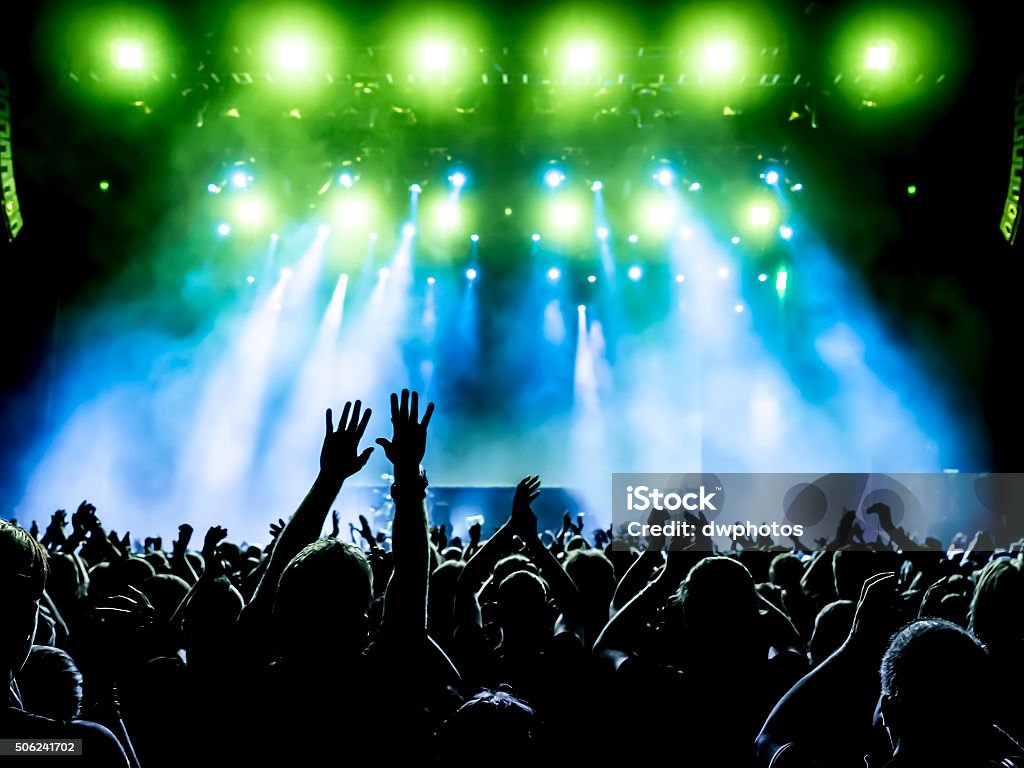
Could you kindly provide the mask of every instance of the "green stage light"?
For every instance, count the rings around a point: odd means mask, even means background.
[[[893,60],[893,49],[891,44],[887,43],[880,43],[868,46],[864,65],[866,69],[879,71],[891,69]]]
[[[761,205],[757,205],[751,208],[750,219],[752,225],[759,226],[766,226],[770,223],[771,217],[771,209],[767,206]]]
[[[435,72],[446,71],[451,68],[453,58],[451,45],[443,41],[432,40],[423,43],[420,47],[419,62],[422,69]]]
[[[306,40],[299,37],[285,37],[277,40],[273,45],[274,61],[276,70],[295,73],[307,70],[311,64],[310,47]]]
[[[674,228],[677,210],[673,202],[662,195],[652,194],[641,200],[639,207],[638,223],[643,233],[647,237],[655,239],[663,239],[668,237]]]
[[[908,185],[906,189],[907,195],[912,197],[917,195],[917,189],[916,185]]]
[[[370,231],[375,219],[375,209],[369,197],[354,191],[348,192],[338,200],[334,207],[334,215],[331,222],[341,231],[348,233]]]
[[[737,68],[738,56],[736,44],[730,41],[716,41],[708,44],[704,47],[703,63],[705,72],[709,74],[723,74],[731,72]]]
[[[101,180],[99,183],[99,187],[100,191],[108,191],[110,186],[109,182],[106,180]]]
[[[569,71],[574,73],[591,71],[595,68],[596,60],[596,49],[594,45],[589,43],[576,43],[569,46],[567,50],[567,64]]]
[[[136,41],[120,41],[115,44],[115,61],[118,68],[125,70],[137,70],[143,68],[144,62],[143,47]]]
[[[250,226],[262,223],[266,215],[266,207],[261,199],[249,197],[238,200],[236,205],[235,214],[236,221],[241,225],[246,225]]]

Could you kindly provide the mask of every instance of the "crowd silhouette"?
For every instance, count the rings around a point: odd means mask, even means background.
[[[538,476],[520,481],[508,519],[487,538],[478,523],[463,541],[430,524],[423,461],[433,409],[407,390],[391,396],[391,436],[375,440],[393,466],[394,519],[389,538],[361,518],[357,545],[341,541],[336,513],[330,537],[320,536],[343,485],[364,467],[374,448],[362,446],[372,415],[359,401],[345,404],[337,424],[328,409],[319,472],[292,516],[270,523],[270,545],[241,547],[216,525],[198,541],[190,525],[181,525],[168,549],[156,531],[139,546],[105,528],[95,507],[84,501],[70,517],[58,510],[44,530],[0,520],[0,664],[7,673],[8,698],[0,720],[0,740],[81,739],[82,757],[26,756],[33,766],[61,760],[80,766],[319,765],[411,759],[440,765],[472,760],[487,765],[561,764],[568,759],[650,761],[705,767],[1024,766],[1024,709],[1018,701],[1015,667],[1024,652],[1024,575],[1020,542],[996,542],[984,531],[944,547],[932,539],[920,544],[895,525],[882,504],[871,508],[886,536],[865,544],[851,512],[844,516],[833,540],[813,549],[745,539],[725,552],[700,539],[651,540],[645,549],[613,529],[588,533],[566,516],[561,531],[539,531],[532,504],[542,488]]]

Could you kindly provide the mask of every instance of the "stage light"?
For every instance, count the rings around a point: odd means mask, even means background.
[[[764,174],[764,181],[769,185],[773,186],[777,184],[779,180],[779,176],[778,172],[774,170],[771,170]]]
[[[681,274],[677,274],[675,277],[675,281],[678,283],[682,283],[685,282],[685,275]]]
[[[256,278],[252,275],[248,275],[246,278],[246,283],[251,284],[255,283]]]
[[[689,190],[694,192],[701,190],[702,186],[700,182],[694,181],[689,186]]]
[[[866,69],[879,71],[888,70],[892,67],[892,57],[893,51],[891,45],[884,43],[873,45],[868,47],[866,52],[865,65]]]
[[[318,229],[318,236],[321,238],[325,238],[329,236],[330,232],[330,228],[325,224],[321,224]]]
[[[591,190],[595,192],[601,191],[603,188],[603,183],[600,181],[594,181],[591,186]]]
[[[628,270],[627,274],[630,280],[635,282],[641,279],[643,272],[642,268],[638,265],[632,265]]]
[[[561,199],[554,202],[550,209],[548,226],[560,233],[566,234],[576,232],[581,223],[583,215],[581,207],[575,199]]]
[[[418,194],[422,192],[422,186],[417,183],[415,183],[409,186],[409,191],[415,194]]]
[[[763,283],[767,281],[768,277],[767,273],[762,273],[758,275],[758,281]]]
[[[221,187],[214,183],[210,183],[207,187],[208,193],[213,194],[219,194],[221,191]]]
[[[273,48],[275,67],[286,72],[300,72],[308,68],[310,61],[309,47],[306,41],[300,38],[282,38],[275,42]]]
[[[738,236],[733,236],[730,241],[733,245],[738,245],[741,241],[740,237]]]
[[[118,68],[128,70],[137,70],[143,67],[144,59],[143,49],[140,43],[133,41],[120,41],[115,46],[115,60]]]
[[[577,308],[578,312],[578,313],[583,314],[586,312],[586,306],[583,304],[579,304]]]
[[[248,224],[254,224],[259,222],[263,217],[265,212],[263,204],[259,200],[253,199],[244,199],[238,202],[236,211],[239,221]]]
[[[390,275],[390,271],[388,267],[383,267],[379,269],[378,274],[381,279],[387,279]]]
[[[742,313],[744,310],[744,305],[742,304],[736,304],[733,310],[737,313]]]
[[[378,237],[377,233],[376,232],[373,232],[369,233],[369,240],[372,241],[376,241]]]
[[[346,172],[339,175],[339,183],[342,187],[349,188],[353,186],[354,181],[352,175]]]
[[[779,233],[781,238],[788,241],[792,239],[794,232],[792,227],[786,225],[780,226]]]
[[[730,273],[728,267],[722,266],[717,269],[717,276],[721,279],[727,279]]]
[[[457,189],[461,189],[466,184],[467,178],[463,172],[457,171],[448,177],[453,187]]]
[[[659,238],[668,238],[676,216],[676,209],[672,200],[667,199],[662,195],[653,195],[641,202],[641,216],[644,235]]]
[[[908,185],[906,189],[907,195],[912,197],[917,194],[917,189],[916,185]]]
[[[788,273],[784,268],[777,271],[775,287],[780,298],[784,298],[788,285]]]
[[[679,234],[682,239],[688,239],[692,238],[692,228],[685,226],[680,228]]]
[[[478,234],[474,233],[475,234],[471,234],[470,239],[474,243],[479,241],[480,237]]]
[[[737,49],[734,43],[726,41],[718,41],[707,45],[704,49],[704,67],[707,73],[714,74],[726,73],[734,69],[737,64]]]
[[[291,279],[293,275],[292,269],[288,267],[285,267],[280,270],[280,277],[285,280]]]
[[[637,243],[639,239],[638,235],[634,234],[630,234],[628,238],[628,241],[633,244]]]
[[[248,174],[244,171],[239,170],[232,173],[230,179],[233,186],[237,188],[244,188],[247,186],[249,179]]]
[[[560,271],[557,267],[553,267],[547,270],[547,277],[549,281],[553,282],[557,282],[561,275]]]
[[[594,46],[590,44],[577,44],[569,47],[567,51],[567,63],[569,71],[574,72],[581,72],[594,70],[595,65],[596,55],[596,51]]]
[[[416,233],[416,229],[415,225],[410,222],[405,224],[402,229],[402,233],[404,237],[408,238],[412,238]]]
[[[771,219],[771,210],[768,206],[756,205],[751,208],[750,215],[750,223],[756,226],[764,226],[769,224]]]
[[[270,238],[271,242],[275,242],[276,243],[279,239],[279,235],[276,233],[271,233]]]
[[[604,227],[599,227],[596,232],[598,238],[602,240],[608,239],[609,232],[608,228]]]
[[[226,223],[222,223],[217,227],[217,231],[220,236],[225,237],[229,235],[231,231],[230,225]]]
[[[428,277],[427,277],[426,281],[428,285],[433,285],[436,283],[436,279],[432,276]]]
[[[544,177],[545,184],[552,189],[556,188],[565,180],[565,176],[559,169],[552,168],[545,172]]]
[[[512,209],[510,208],[505,208],[504,211],[504,215],[507,216],[511,216],[512,214]]]
[[[659,184],[666,187],[672,184],[674,177],[673,172],[667,168],[663,168],[654,175]]]
[[[472,268],[468,268],[465,272],[465,276],[468,281],[473,281],[477,278],[478,274],[476,269]]]
[[[792,186],[792,191],[797,192],[801,191],[803,188],[803,184],[801,183],[797,183]]]
[[[109,182],[106,180],[101,180],[98,185],[100,191],[108,191],[110,186]]]
[[[452,62],[452,47],[446,43],[436,41],[432,41],[423,44],[420,48],[420,65],[426,70],[437,72],[444,71],[450,69]]]
[[[435,209],[435,219],[437,224],[441,229],[449,231],[457,227],[461,220],[461,214],[458,205],[452,200],[447,200]]]
[[[596,283],[597,279],[598,278],[594,275],[589,275],[587,278],[587,282],[591,284]]]
[[[538,233],[533,233],[531,236],[532,241],[535,242],[539,242],[541,239],[541,235]]]

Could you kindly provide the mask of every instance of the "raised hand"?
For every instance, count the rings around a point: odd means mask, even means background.
[[[582,534],[583,524],[583,515],[578,513],[576,524],[570,524],[571,529],[574,536]]]
[[[35,539],[39,540],[39,528],[37,522],[33,520],[30,527],[29,532],[31,536]]]
[[[512,514],[510,520],[510,526],[513,532],[525,540],[531,540],[537,537],[537,518],[531,507],[533,501],[538,497],[541,484],[538,476],[527,476],[520,481],[514,494]]]
[[[271,522],[269,529],[270,536],[272,541],[276,540],[284,528],[286,524],[282,517],[276,522]]]
[[[883,531],[887,532],[891,531],[894,527],[891,514],[891,510],[889,506],[880,502],[876,502],[867,509],[867,513],[877,515],[879,526]]]
[[[340,516],[337,510],[332,510],[332,531],[329,538],[338,538],[340,533]]]
[[[211,556],[215,554],[217,546],[226,539],[228,532],[226,528],[219,526],[214,526],[209,528],[204,540],[203,548],[202,552],[204,557]]]
[[[367,427],[372,410],[368,408],[361,414],[361,400],[356,400],[354,404],[346,401],[336,431],[334,427],[332,409],[326,409],[326,432],[320,457],[321,475],[339,486],[345,480],[358,472],[364,467],[373,451],[371,446],[360,452],[358,446]]]
[[[395,469],[395,475],[417,474],[425,453],[426,437],[427,428],[434,410],[434,403],[429,403],[424,412],[422,421],[419,420],[419,410],[418,393],[403,388],[400,401],[398,394],[392,393],[390,400],[393,435],[391,439],[379,438],[375,442],[382,447]]]
[[[84,538],[85,534],[94,530],[98,527],[99,523],[96,513],[96,507],[87,501],[83,500],[72,517],[72,524],[74,532],[79,538]]]
[[[194,531],[191,525],[186,523],[179,526],[177,539],[173,543],[171,552],[175,555],[183,555],[186,551]]]
[[[46,530],[41,541],[42,544],[52,550],[64,543],[66,539],[64,529],[66,522],[66,514],[65,510],[58,510],[51,516],[51,521]]]

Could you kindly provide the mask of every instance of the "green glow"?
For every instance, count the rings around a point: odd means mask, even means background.
[[[736,44],[729,40],[720,40],[707,43],[704,47],[703,58],[703,70],[710,74],[722,74],[732,72],[737,68],[739,58]]]
[[[120,41],[115,43],[114,48],[116,65],[121,69],[137,70],[142,68],[144,63],[144,57],[142,45],[135,41]]]
[[[760,234],[765,234],[774,230],[778,223],[780,213],[778,204],[773,198],[765,197],[758,197],[751,201],[746,208],[743,222],[750,231]]]
[[[598,54],[596,45],[588,41],[577,41],[570,44],[566,51],[566,61],[567,69],[571,72],[587,72],[592,71],[595,67]]]
[[[274,57],[275,69],[291,72],[298,72],[307,70],[310,63],[310,52],[309,47],[305,40],[295,37],[284,37],[274,42]]]
[[[906,191],[908,196],[914,197],[917,193],[917,189],[916,185],[908,185]]]
[[[880,42],[868,46],[864,65],[866,69],[873,70],[888,70],[892,67],[893,51],[893,46],[887,42]]]
[[[333,213],[333,223],[341,232],[352,233],[357,232],[361,233],[370,231],[375,223],[377,216],[377,210],[372,199],[362,192],[348,191],[334,204]]]
[[[264,223],[267,213],[267,207],[263,200],[257,197],[247,195],[239,199],[235,204],[234,210],[236,223],[244,227],[252,227]]]
[[[638,207],[638,214],[635,218],[636,225],[646,239],[662,240],[670,236],[674,229],[677,216],[677,208],[665,194],[651,193],[640,200]]]
[[[101,180],[99,183],[99,189],[102,191],[107,191],[110,186],[109,182],[106,180]]]

